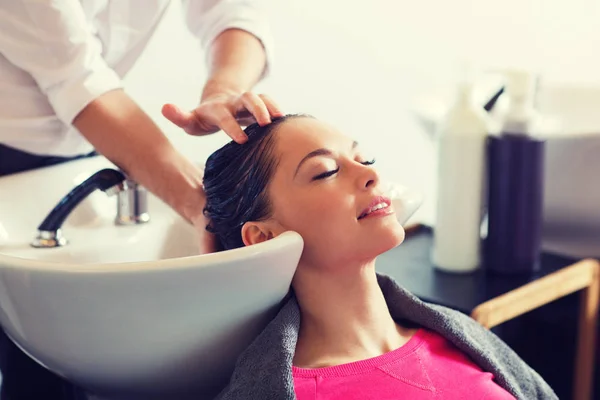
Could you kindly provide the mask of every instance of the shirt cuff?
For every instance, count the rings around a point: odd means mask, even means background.
[[[63,82],[59,85],[47,91],[48,98],[58,118],[67,125],[71,125],[76,116],[91,102],[103,94],[112,90],[123,88],[122,82],[117,73],[106,65],[103,65],[93,70],[88,70],[76,78]]]

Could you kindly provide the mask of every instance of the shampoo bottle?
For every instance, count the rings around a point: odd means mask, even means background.
[[[485,153],[487,137],[489,130],[488,115],[480,105],[474,104],[472,82],[464,81],[459,84],[455,102],[440,125],[437,137],[438,172],[437,177],[437,202],[432,255],[432,261],[436,268],[449,272],[465,273],[477,269],[481,264],[480,235],[483,205],[485,194]]]
[[[535,271],[539,265],[543,211],[543,189],[544,141],[536,135],[539,119],[534,107],[536,87],[536,76],[526,71],[513,70],[505,72],[507,80],[505,94],[508,98],[508,108],[501,124],[501,133],[489,137],[488,172],[488,231],[486,240],[485,259],[486,269],[499,273],[510,274]]]

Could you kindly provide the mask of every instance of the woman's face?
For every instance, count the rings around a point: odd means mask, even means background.
[[[370,261],[380,254],[400,244],[404,238],[404,231],[396,218],[390,199],[385,197],[379,177],[372,164],[373,159],[362,153],[356,142],[321,121],[309,118],[294,118],[281,125],[276,131],[275,152],[279,162],[269,187],[269,193],[273,214],[269,222],[275,236],[287,230],[297,231],[303,238],[306,246],[302,257],[304,261],[321,265],[340,265],[355,261]]]

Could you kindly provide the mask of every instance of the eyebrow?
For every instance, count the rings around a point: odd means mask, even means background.
[[[307,154],[299,163],[297,167],[295,172],[294,177],[296,176],[301,166],[308,160],[315,157],[320,156],[330,156],[333,154],[330,150],[323,148],[319,148]],[[358,146],[358,142],[353,140],[351,148],[353,150]]]

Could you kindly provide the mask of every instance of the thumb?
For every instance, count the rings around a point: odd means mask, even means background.
[[[183,111],[178,107],[173,104],[165,104],[162,108],[162,115],[173,123],[181,128],[185,128],[189,125],[193,118],[192,113]]]

